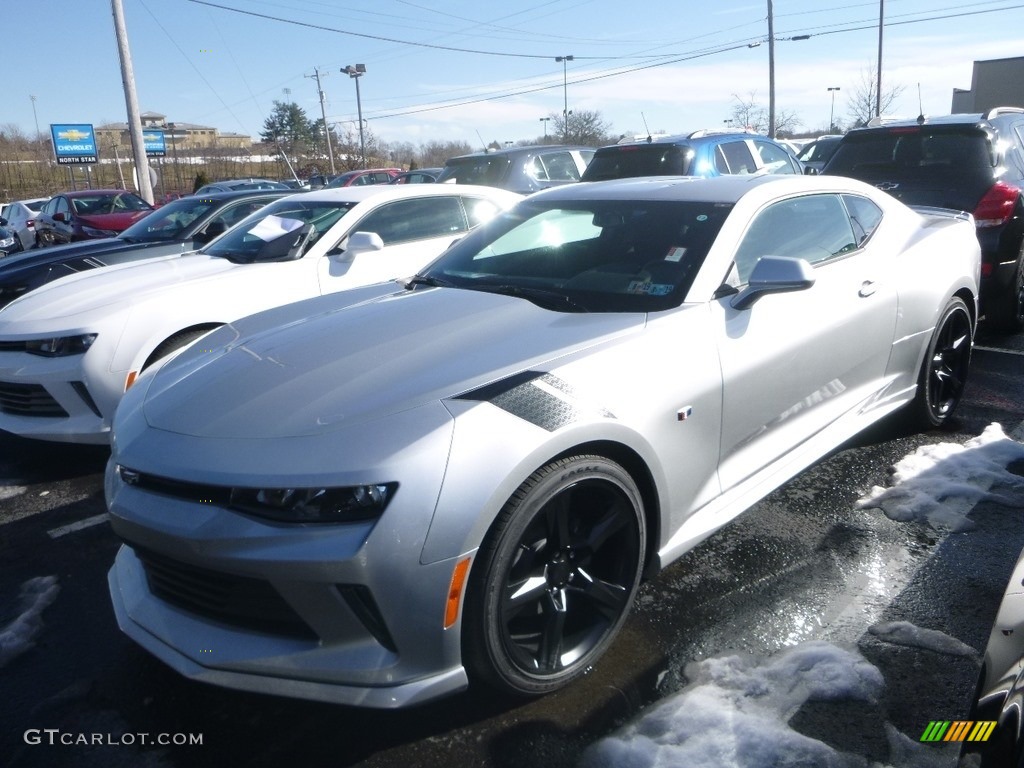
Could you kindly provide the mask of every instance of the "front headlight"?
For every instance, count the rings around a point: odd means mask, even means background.
[[[81,334],[81,335],[32,340],[25,342],[25,349],[28,353],[42,356],[53,357],[69,356],[86,352],[92,346],[98,334]]]
[[[336,523],[360,521],[373,519],[381,515],[395,493],[398,483],[388,483],[335,488],[287,488],[259,489],[231,488],[229,507],[245,513],[282,522],[301,523]]]
[[[82,225],[82,230],[83,233],[91,237],[102,238],[115,237],[118,233],[112,230],[104,230]]]
[[[0,237],[0,249],[6,249],[13,248],[15,244],[15,236],[9,237]]]

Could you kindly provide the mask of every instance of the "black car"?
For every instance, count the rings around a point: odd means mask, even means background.
[[[116,237],[75,242],[11,256],[0,261],[0,308],[28,291],[61,277],[90,269],[138,260],[178,254],[196,249],[225,231],[250,213],[277,198],[295,192],[261,190],[219,193],[181,198],[159,208],[136,222]]]
[[[8,226],[5,218],[0,217],[0,258],[5,257],[10,254],[21,250],[21,243],[17,233],[14,229]]]
[[[549,187],[578,182],[595,152],[594,148],[582,146],[540,145],[489,151],[456,157],[449,159],[436,179],[437,183],[453,182],[463,184],[474,184],[501,188],[522,194],[528,194]]]
[[[1024,108],[999,107],[984,114],[960,114],[889,123],[848,132],[821,173],[851,177],[871,183],[908,204],[959,209],[973,214],[982,251],[981,310],[988,327],[1007,332],[1024,330]]]

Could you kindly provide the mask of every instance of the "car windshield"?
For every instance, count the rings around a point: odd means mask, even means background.
[[[130,242],[146,242],[169,241],[179,239],[183,231],[195,221],[217,206],[216,202],[207,198],[188,197],[177,200],[165,205],[131,225],[119,235],[120,239]]]
[[[252,262],[273,261],[298,258],[357,203],[337,200],[304,201],[288,197],[269,205],[245,219],[206,248],[202,249],[203,253],[237,262]]]
[[[149,210],[153,208],[141,198],[131,193],[111,193],[79,196],[71,199],[71,203],[75,213],[81,215],[97,215]]]
[[[441,183],[451,181],[461,184],[472,184],[488,186],[494,186],[500,183],[506,175],[511,164],[511,159],[506,155],[493,155],[451,160],[436,180]]]
[[[693,151],[688,147],[660,144],[627,145],[598,150],[582,177],[582,181],[594,181],[662,175],[689,175]]]
[[[410,283],[496,292],[522,297],[552,310],[580,312],[654,311],[679,306],[732,206],[728,203],[632,200],[626,201],[527,201],[465,237]]]

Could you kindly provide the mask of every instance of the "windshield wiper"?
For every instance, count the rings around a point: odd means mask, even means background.
[[[550,308],[560,312],[560,308],[568,307],[579,312],[590,312],[585,305],[561,292],[545,289],[508,284],[477,284],[465,285],[466,288],[521,298],[531,301],[539,306]]]
[[[447,288],[458,287],[453,283],[433,276],[423,275],[416,275],[404,281],[399,281],[405,289],[411,289],[416,286],[422,285],[432,287],[449,287]]]

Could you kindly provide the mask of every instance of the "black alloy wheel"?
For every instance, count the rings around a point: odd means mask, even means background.
[[[554,461],[533,474],[508,501],[485,540],[474,565],[463,625],[466,662],[472,676],[503,692],[519,695],[538,695],[557,690],[588,671],[609,646],[627,616],[640,580],[645,551],[645,524],[641,496],[634,481],[621,466],[603,457],[582,455]]]
[[[970,314],[965,303],[955,296],[946,306],[940,317],[930,342],[921,371],[917,394],[913,403],[916,418],[921,427],[930,428],[941,426],[947,422],[957,407],[963,395],[969,368],[973,341],[973,328]]]

